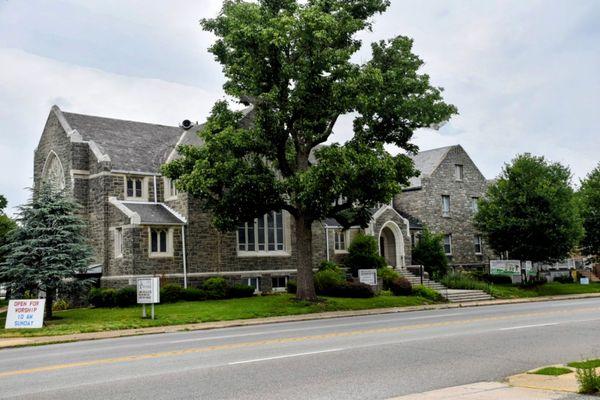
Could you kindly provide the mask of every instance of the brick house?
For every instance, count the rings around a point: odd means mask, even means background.
[[[34,186],[45,180],[50,180],[60,187],[69,189],[82,207],[82,214],[88,224],[88,237],[94,251],[94,261],[88,272],[100,275],[102,286],[121,286],[135,283],[136,277],[154,275],[173,281],[192,284],[212,276],[222,276],[232,281],[247,283],[262,291],[283,290],[289,277],[295,276],[296,246],[293,231],[293,219],[285,212],[274,212],[238,227],[237,232],[221,233],[212,226],[210,214],[202,210],[197,199],[177,191],[172,182],[160,174],[160,166],[178,156],[176,149],[179,144],[203,145],[197,133],[203,127],[186,121],[179,127],[166,126],[63,112],[55,105],[50,112],[34,156]],[[410,264],[410,230],[416,227],[407,217],[388,204],[374,210],[370,224],[364,231],[379,238],[382,254],[391,266],[400,268]],[[344,231],[334,219],[313,224],[313,256],[315,267],[324,259],[342,260],[353,236],[363,228],[356,227]],[[252,116],[249,109],[242,123],[248,123]]]
[[[458,145],[422,151],[413,157],[414,165],[420,172],[420,176],[412,179],[407,187],[394,199],[394,208],[412,217],[433,232],[444,234],[444,246],[451,265],[458,268],[484,268],[493,254],[483,241],[482,235],[473,226],[473,217],[477,209],[477,200],[485,195],[488,182],[463,148]],[[411,230],[412,243],[418,235],[418,228]]]

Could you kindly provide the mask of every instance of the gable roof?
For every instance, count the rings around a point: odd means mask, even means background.
[[[66,112],[61,112],[72,129],[76,130],[83,141],[94,142],[102,153],[108,155],[111,161],[113,170],[157,173],[160,168],[176,145],[184,130],[178,127],[93,116]]]
[[[411,178],[408,187],[403,189],[416,189],[421,187],[421,181],[423,177],[429,177],[434,172],[444,159],[450,150],[459,145],[455,145],[422,151],[411,157],[413,161],[415,168],[420,171],[420,176]]]

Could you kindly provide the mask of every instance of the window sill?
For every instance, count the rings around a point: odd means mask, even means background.
[[[287,289],[283,287],[279,287],[275,288],[272,288],[272,292],[278,292],[276,293],[286,292]]]
[[[348,251],[346,250],[334,250],[334,254],[348,254]]]
[[[169,196],[171,197],[167,197],[163,200],[166,201],[173,201],[178,200],[178,196]]]
[[[241,258],[245,258],[268,257],[290,257],[290,253],[289,253],[285,251],[270,251],[268,252],[264,251],[258,252],[254,251],[238,251],[237,256]]]
[[[149,253],[149,258],[155,258],[153,259],[160,258],[173,258],[173,254],[167,253]]]
[[[121,254],[119,255],[117,255],[113,258],[115,259],[119,260],[117,259],[123,259],[123,255]]]
[[[124,200],[126,201],[139,202],[145,202],[149,201],[148,198],[140,197],[132,197],[124,196]]]

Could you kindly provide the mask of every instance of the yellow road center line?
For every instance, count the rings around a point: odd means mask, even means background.
[[[526,313],[498,316],[436,322],[381,328],[363,329],[304,336],[262,340],[229,344],[217,345],[176,350],[137,355],[98,359],[93,360],[52,365],[33,368],[0,372],[0,378],[43,372],[48,372],[81,367],[86,367],[169,357],[223,350],[229,350],[276,344],[283,344],[343,337],[350,337],[359,335],[389,333],[439,327],[460,325],[478,322],[507,320],[519,318],[561,314],[571,314],[594,311],[600,311],[600,307],[583,308]]]

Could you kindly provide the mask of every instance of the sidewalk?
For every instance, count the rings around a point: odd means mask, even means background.
[[[493,382],[480,382],[472,384],[448,388],[422,393],[398,397],[389,400],[452,400],[456,399],[463,400],[538,400],[542,399],[547,400],[585,400],[598,399],[594,397],[562,392],[533,389],[509,386],[508,384]]]
[[[458,308],[541,302],[547,301],[600,298],[600,293],[588,293],[583,294],[511,299],[492,300],[462,303],[447,303],[430,305],[345,311],[339,311],[264,318],[260,318],[201,323],[120,330],[94,332],[55,336],[0,338],[0,349],[13,347],[35,345],[113,338],[150,334],[168,333],[195,330],[205,330],[276,323],[280,323],[372,315],[419,311],[453,309]]]

